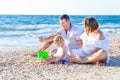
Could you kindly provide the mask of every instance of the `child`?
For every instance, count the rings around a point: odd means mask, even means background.
[[[57,47],[56,51],[52,52],[50,52],[50,57],[52,58],[48,58],[47,61],[46,59],[47,63],[58,63],[63,60],[66,60],[67,56],[66,52],[67,54],[67,48],[64,44],[64,38],[63,40],[62,36],[58,35],[56,36],[55,36],[54,40],[53,40]]]

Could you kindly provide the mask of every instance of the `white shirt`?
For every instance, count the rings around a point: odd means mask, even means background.
[[[71,27],[67,34],[66,34],[65,30],[61,27],[57,32],[61,34],[61,35],[64,39],[65,40],[65,44],[68,45],[69,48],[72,49],[79,49],[80,47],[77,42],[77,40],[80,40],[80,37],[78,37],[82,34],[81,33],[80,29],[76,28],[78,27],[72,26]]]

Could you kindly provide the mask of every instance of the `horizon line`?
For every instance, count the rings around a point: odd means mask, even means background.
[[[67,15],[74,16],[92,16],[90,15],[97,16],[102,16],[100,15],[104,16],[108,15],[109,16],[120,16],[120,14],[69,14]],[[53,15],[59,16],[63,14],[0,14],[1,15],[50,15],[53,16],[51,15],[55,16]],[[65,12],[65,14],[66,14],[66,13]]]

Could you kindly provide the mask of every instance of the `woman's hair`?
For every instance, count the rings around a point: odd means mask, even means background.
[[[98,29],[99,26],[98,23],[95,18],[91,17],[89,18],[85,18],[84,23],[85,30],[87,34],[87,35],[92,32]]]
[[[58,36],[55,36],[54,40],[55,44],[57,42],[64,42],[64,40],[62,36],[61,35],[57,35]]]

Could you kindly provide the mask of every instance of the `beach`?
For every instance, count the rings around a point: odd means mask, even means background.
[[[27,47],[16,47],[4,48],[0,48],[0,80],[120,80],[119,74],[120,74],[120,38],[115,38],[109,38],[110,42],[110,46],[108,47],[110,59],[110,63],[106,64],[102,63],[90,64],[71,64],[67,65],[59,64],[47,64],[39,63],[39,61],[37,58],[37,57],[24,56],[24,54],[30,54],[39,50],[40,47],[39,46]],[[49,52],[49,50],[54,48],[54,45],[52,45],[48,50]]]

